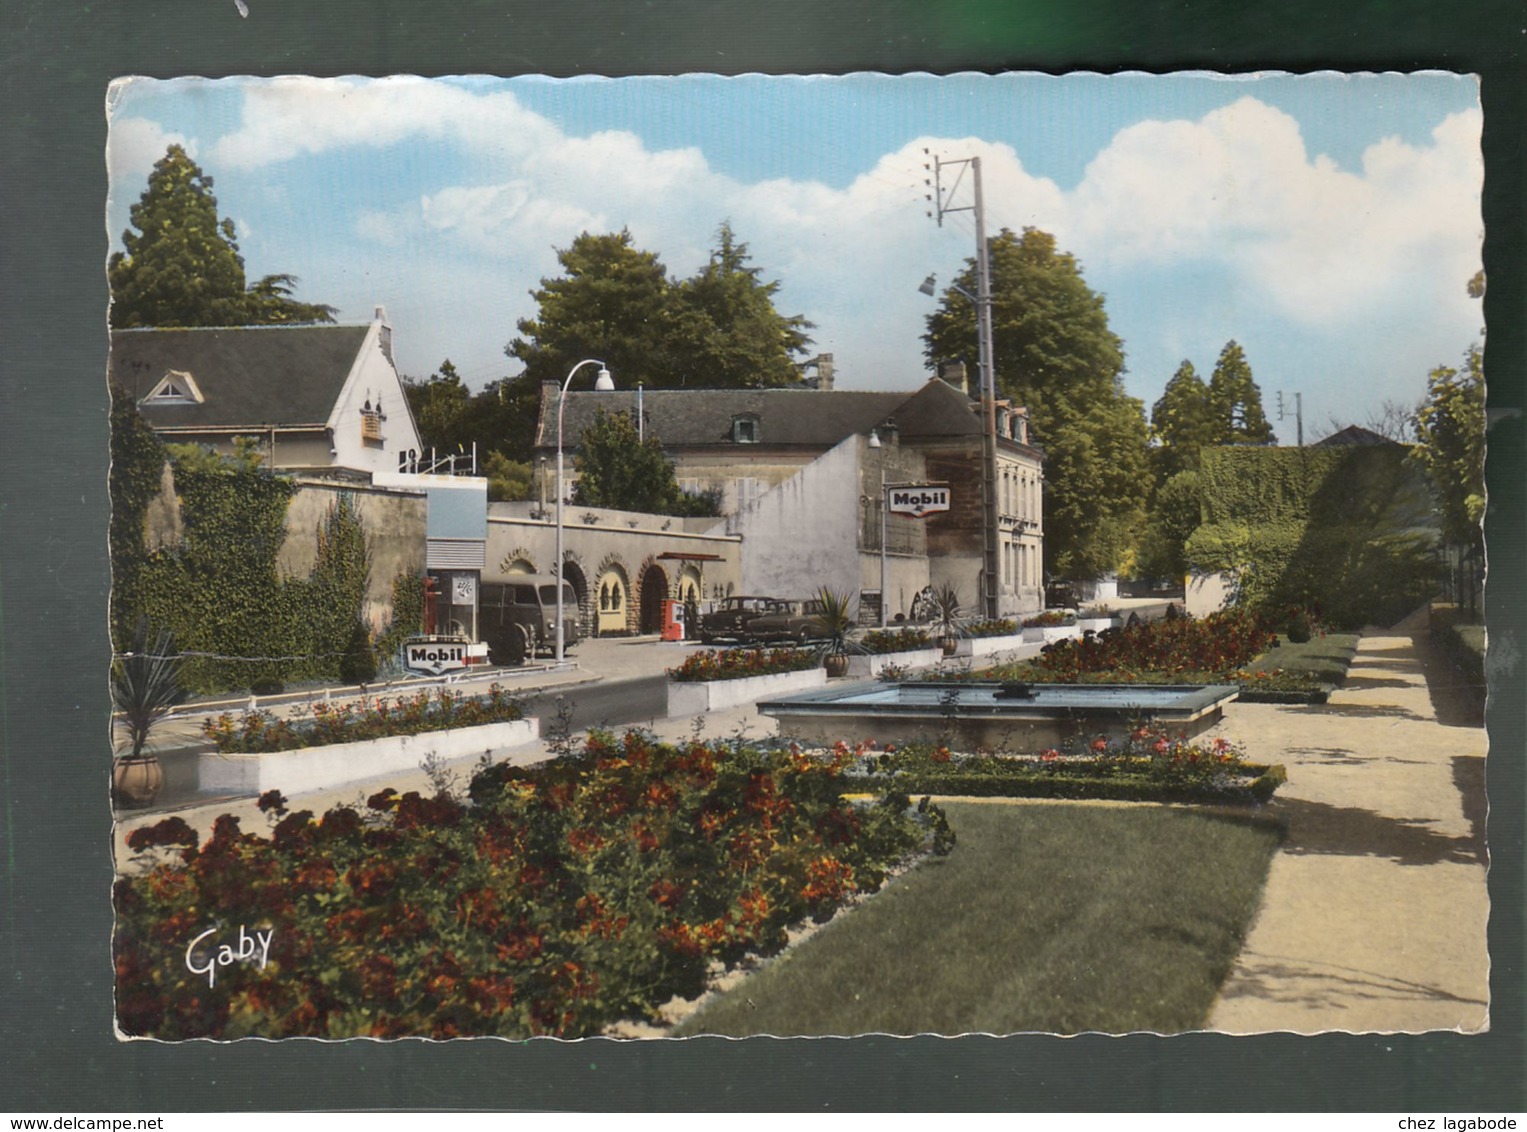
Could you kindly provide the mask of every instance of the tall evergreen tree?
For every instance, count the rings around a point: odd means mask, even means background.
[[[1102,297],[1088,288],[1075,257],[1058,251],[1053,235],[1028,227],[1019,236],[1006,229],[989,239],[995,374],[999,393],[1029,408],[1032,438],[1046,451],[1045,530],[1047,571],[1056,576],[1091,577],[1124,565],[1129,546],[1139,526],[1150,487],[1146,425],[1142,403],[1124,394],[1122,342],[1110,330]],[[933,364],[955,359],[976,360],[978,351],[975,305],[951,286],[928,321],[924,338],[926,359]],[[954,282],[968,294],[977,293],[973,258]]]
[[[656,254],[636,248],[628,229],[600,236],[583,233],[557,255],[565,274],[555,278],[543,278],[539,289],[531,293],[538,306],[537,317],[518,320],[518,334],[505,351],[525,365],[524,377],[535,390],[543,380],[563,381],[573,366],[588,357],[604,360],[622,385],[644,384],[650,388],[672,384],[668,350],[668,294],[670,285],[666,269]]]
[[[1263,412],[1260,392],[1242,348],[1232,339],[1222,350],[1209,383],[1209,407],[1213,425],[1213,444],[1261,444],[1273,440],[1273,431]]]
[[[333,321],[334,307],[299,302],[291,296],[297,280],[289,274],[267,275],[246,289],[245,264],[240,256],[231,220],[218,218],[212,179],[177,145],[172,145],[151,172],[146,190],[130,212],[132,227],[122,234],[125,251],[114,253],[108,263],[108,277],[112,295],[111,324],[115,327],[187,327]]]
[[[761,269],[749,265],[748,244],[738,242],[729,223],[722,223],[708,263],[697,274],[676,284],[672,293],[673,361],[685,384],[715,388],[771,387],[792,384],[800,379],[794,356],[805,354],[812,340],[806,332],[814,327],[803,315],[783,316],[775,309],[774,298],[780,286],[779,281],[761,282]]]
[[[1199,469],[1199,449],[1216,441],[1210,409],[1210,389],[1198,375],[1191,361],[1184,360],[1152,409],[1151,428],[1160,445],[1155,451],[1158,484],[1163,484],[1178,472]]]

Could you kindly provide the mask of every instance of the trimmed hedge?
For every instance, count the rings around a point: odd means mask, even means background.
[[[1240,776],[1222,785],[1163,782],[1144,774],[1120,774],[1107,777],[1089,777],[1041,770],[1008,776],[957,772],[898,775],[875,775],[862,778],[866,792],[879,792],[894,789],[917,795],[1129,801],[1163,803],[1265,804],[1288,779],[1283,765],[1241,764]]]

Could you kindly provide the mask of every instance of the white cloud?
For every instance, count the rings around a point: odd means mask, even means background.
[[[349,146],[381,147],[412,139],[453,139],[477,153],[512,158],[532,153],[556,139],[556,128],[538,115],[525,110],[509,90],[479,94],[464,86],[408,76],[372,80],[287,77],[247,84],[241,128],[217,141],[210,156],[220,167],[252,169]]]
[[[196,153],[195,143],[180,133],[167,131],[153,121],[138,117],[125,117],[111,120],[107,146],[107,160],[110,190],[113,199],[128,197],[135,201],[142,192],[155,163],[161,159],[171,145],[180,144],[194,160]]]
[[[1169,268],[1190,260],[1216,261],[1231,267],[1249,293],[1257,294],[1300,323],[1323,326],[1429,295],[1438,301],[1457,293],[1478,262],[1480,234],[1480,115],[1475,111],[1451,116],[1433,132],[1433,145],[1417,147],[1390,138],[1368,148],[1361,173],[1342,170],[1327,158],[1308,156],[1295,119],[1248,96],[1195,122],[1144,122],[1122,131],[1090,165],[1071,202],[1077,246],[1092,263]]]

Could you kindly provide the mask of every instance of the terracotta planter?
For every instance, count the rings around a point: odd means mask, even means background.
[[[941,637],[940,644],[945,656],[951,656],[955,654],[958,648],[959,643],[958,638],[951,636]]]
[[[124,807],[139,808],[152,804],[162,790],[164,782],[163,770],[156,756],[151,755],[117,757],[113,764],[113,792],[118,804]]]
[[[849,666],[849,657],[845,654],[829,655],[824,658],[824,667],[829,677],[841,677],[847,674]]]

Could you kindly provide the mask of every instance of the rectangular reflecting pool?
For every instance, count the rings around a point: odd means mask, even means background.
[[[1116,737],[1147,723],[1177,734],[1196,735],[1220,721],[1223,707],[1239,694],[1235,685],[1074,685],[960,681],[945,682],[860,683],[758,703],[758,711],[777,720],[781,736],[811,743],[870,740],[880,743],[936,742],[963,751],[983,750],[1030,753],[1100,736]]]

